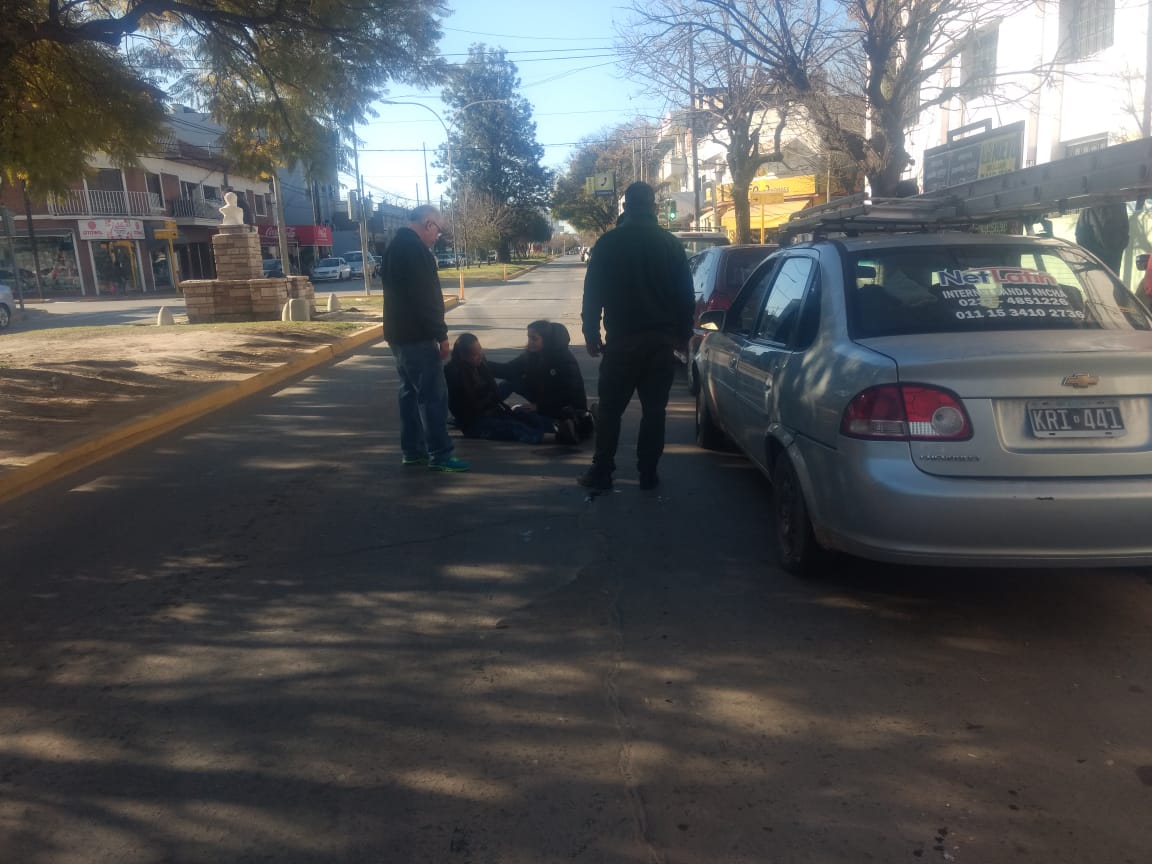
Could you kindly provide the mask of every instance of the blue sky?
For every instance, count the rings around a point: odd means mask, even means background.
[[[461,0],[444,22],[444,35],[439,50],[451,61],[462,61],[473,42],[504,48],[518,69],[522,96],[532,103],[538,142],[545,146],[544,164],[555,169],[565,165],[574,142],[601,129],[640,116],[658,116],[665,107],[662,100],[644,96],[640,85],[623,79],[614,55],[615,24],[628,22],[632,14],[620,0],[586,0],[578,4],[550,4],[532,0]],[[429,186],[433,202],[438,202],[440,193],[433,164],[436,148],[445,140],[444,128],[431,112],[415,106],[378,104],[379,117],[357,130],[364,143],[359,165],[366,189],[379,199],[381,191],[404,197],[414,204],[417,195],[425,197],[424,160],[421,147],[427,145]],[[423,104],[444,116],[446,112],[437,92],[393,86],[389,98]],[[350,173],[341,180],[354,186]]]

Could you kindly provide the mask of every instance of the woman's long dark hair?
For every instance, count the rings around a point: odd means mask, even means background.
[[[478,337],[468,331],[459,335],[454,343],[452,351],[452,358],[462,363],[467,363],[467,353],[471,347],[479,342]]]

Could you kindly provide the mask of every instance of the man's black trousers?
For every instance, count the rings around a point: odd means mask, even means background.
[[[664,448],[666,409],[677,362],[673,348],[665,338],[653,338],[635,340],[626,346],[606,345],[600,365],[598,389],[599,406],[595,437],[594,469],[610,475],[616,468],[615,457],[619,442],[622,417],[634,393],[640,398],[642,413],[637,443],[637,469],[641,474],[654,473]]]

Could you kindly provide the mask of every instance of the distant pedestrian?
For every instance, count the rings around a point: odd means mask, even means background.
[[[584,285],[582,315],[584,340],[590,356],[602,356],[598,386],[599,400],[593,464],[579,479],[580,485],[599,491],[611,489],[622,418],[634,392],[639,396],[642,412],[636,452],[641,489],[654,489],[659,483],[657,467],[664,448],[666,407],[676,368],[676,350],[686,352],[692,329],[694,302],[693,282],[682,243],[658,225],[654,189],[641,181],[628,186],[624,196],[624,218],[617,227],[603,235],[593,247]],[[601,340],[601,316],[605,337]]]
[[[1114,273],[1119,274],[1122,259],[1129,242],[1129,217],[1126,204],[1119,202],[1082,209],[1075,227],[1075,242],[1102,260]]]
[[[401,427],[402,464],[406,466],[425,466],[442,472],[462,472],[471,469],[468,463],[453,456],[454,445],[448,431],[448,396],[442,363],[451,353],[444,316],[443,296],[435,259],[430,249],[441,234],[440,213],[433,205],[422,205],[411,211],[409,226],[398,229],[381,262],[384,310],[384,335],[392,350],[400,382],[398,398]]]

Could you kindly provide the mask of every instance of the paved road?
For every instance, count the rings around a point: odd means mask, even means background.
[[[449,477],[400,467],[394,413],[395,380],[386,348],[380,347],[1,510],[0,699],[0,861],[27,864],[237,862],[732,864],[932,861],[1145,864],[1152,849],[1152,586],[1145,572],[930,571],[851,564],[820,582],[798,582],[775,569],[765,524],[767,485],[741,458],[694,449],[690,401],[678,390],[661,495],[640,493],[626,468],[616,493],[589,502],[573,482],[588,452],[463,442],[475,473]],[[522,324],[542,315],[575,323],[581,265],[561,261],[514,283],[475,291],[449,318],[454,329],[475,331],[496,354],[523,341]]]

